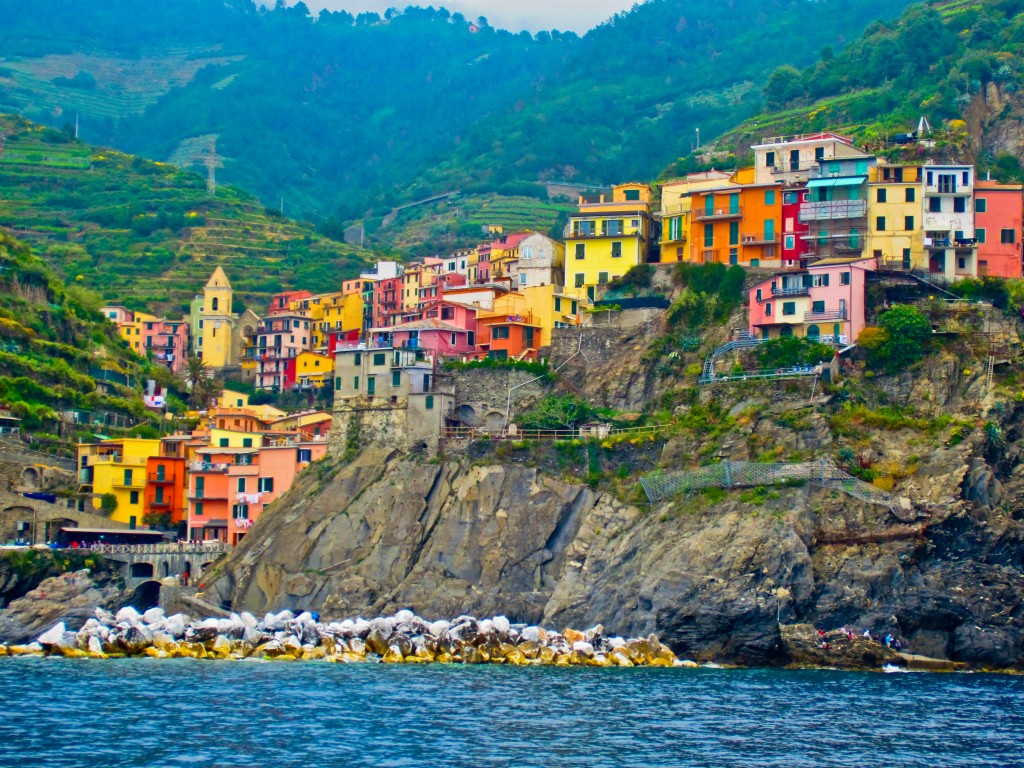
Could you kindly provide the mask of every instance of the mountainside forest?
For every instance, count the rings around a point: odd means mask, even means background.
[[[78,122],[83,139],[182,165],[216,163],[222,178],[254,191],[264,203],[343,222],[383,215],[393,206],[445,190],[486,191],[508,195],[547,196],[539,181],[562,180],[591,184],[650,177],[694,143],[697,129],[709,139],[760,110],[763,80],[778,65],[810,66],[825,47],[840,48],[874,19],[899,14],[906,0],[734,0],[726,6],[710,0],[653,0],[617,16],[581,38],[570,32],[509,33],[443,10],[409,8],[378,14],[321,13],[314,19],[303,4],[262,11],[249,0],[179,0],[97,0],[86,5],[65,0],[37,0],[28,14],[23,3],[0,0],[0,107],[57,127]]]

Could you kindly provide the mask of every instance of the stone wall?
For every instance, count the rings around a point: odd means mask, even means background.
[[[546,394],[550,387],[548,382],[527,371],[515,369],[498,369],[479,368],[458,371],[454,377],[455,389],[454,419],[463,426],[498,431],[504,426],[511,393],[511,416],[513,422],[517,413],[521,413]]]

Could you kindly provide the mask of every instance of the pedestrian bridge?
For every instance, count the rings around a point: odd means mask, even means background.
[[[191,583],[196,583],[209,565],[216,561],[230,549],[225,542],[192,542],[157,544],[96,544],[88,549],[102,556],[107,560],[122,563],[126,590],[135,590],[147,582],[158,582],[162,579],[188,573]]]

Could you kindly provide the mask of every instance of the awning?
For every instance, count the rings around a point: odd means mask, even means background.
[[[227,528],[227,519],[214,519],[209,521],[204,524],[203,528]]]
[[[841,177],[817,179],[808,180],[807,185],[808,188],[826,188],[835,187],[858,186],[866,182],[867,176],[855,176],[853,177]]]

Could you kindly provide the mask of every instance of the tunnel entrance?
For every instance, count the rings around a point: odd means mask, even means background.
[[[159,605],[160,591],[160,583],[156,581],[146,581],[139,585],[132,593],[127,604],[142,612]]]

